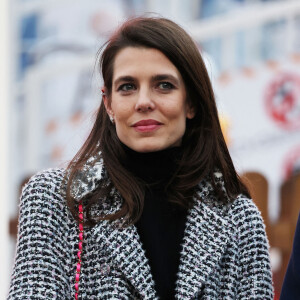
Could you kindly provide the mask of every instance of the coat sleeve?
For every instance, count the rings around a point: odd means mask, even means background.
[[[69,299],[68,268],[70,255],[68,251],[67,239],[68,229],[62,220],[66,220],[66,210],[59,192],[58,186],[62,178],[62,172],[52,170],[38,174],[32,178],[23,190],[20,202],[20,210],[17,247],[9,294],[7,300],[20,299],[24,300],[29,299]]]
[[[300,213],[299,215],[295,233],[292,251],[290,259],[285,276],[283,284],[281,293],[280,300],[300,299]]]
[[[239,267],[237,295],[236,299],[259,300],[257,299],[269,300],[273,299],[273,293],[272,274],[270,265],[269,246],[265,231],[265,227],[260,213],[254,203],[249,199],[239,199],[234,206],[235,213],[234,224],[237,231],[238,247],[238,261]]]

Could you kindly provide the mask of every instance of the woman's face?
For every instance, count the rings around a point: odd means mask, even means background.
[[[121,50],[116,56],[114,64],[111,99],[103,98],[108,112],[114,119],[117,134],[119,138],[125,145],[134,150],[140,152],[148,152],[157,151],[176,146],[180,146],[186,127],[186,118],[194,118],[194,112],[189,106],[186,100],[186,89],[182,78],[178,70],[172,63],[163,53],[156,49],[135,47],[128,47]]]

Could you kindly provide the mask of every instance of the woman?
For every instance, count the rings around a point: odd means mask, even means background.
[[[101,55],[100,65],[104,81],[101,105],[93,128],[87,140],[66,171],[58,169],[43,172],[35,176],[23,191],[18,246],[9,299],[201,299],[272,299],[272,284],[267,241],[261,216],[235,171],[220,128],[212,87],[202,59],[196,46],[188,34],[172,21],[161,18],[138,18],[125,22],[112,36]]]

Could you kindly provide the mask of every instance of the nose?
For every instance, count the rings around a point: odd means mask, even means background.
[[[135,107],[136,111],[141,112],[147,112],[151,111],[155,109],[155,104],[153,100],[152,98],[151,100],[151,92],[149,91],[144,91],[140,90],[137,101]]]

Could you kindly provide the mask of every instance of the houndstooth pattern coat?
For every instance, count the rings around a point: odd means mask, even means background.
[[[211,184],[204,180],[199,185],[198,194],[202,200],[195,199],[194,206],[189,210],[183,239],[179,270],[176,285],[176,300],[197,299],[234,299],[238,300],[245,299],[273,299],[272,281],[267,240],[264,226],[260,213],[251,200],[241,195],[232,204],[224,205],[216,201]],[[74,287],[77,257],[78,239],[77,226],[65,202],[61,187],[65,171],[60,169],[52,169],[38,174],[32,178],[24,189],[21,197],[18,240],[17,249],[8,300],[19,299],[74,299]],[[85,231],[79,299],[158,299],[149,264],[135,226],[133,225],[123,228],[118,221],[103,221]],[[79,198],[94,189],[106,172],[101,164],[89,169],[91,177],[79,176],[73,187],[73,192]],[[117,211],[123,202],[120,196],[115,190],[112,203],[101,205],[102,212],[109,213]],[[222,174],[216,173],[216,178],[222,185]]]

